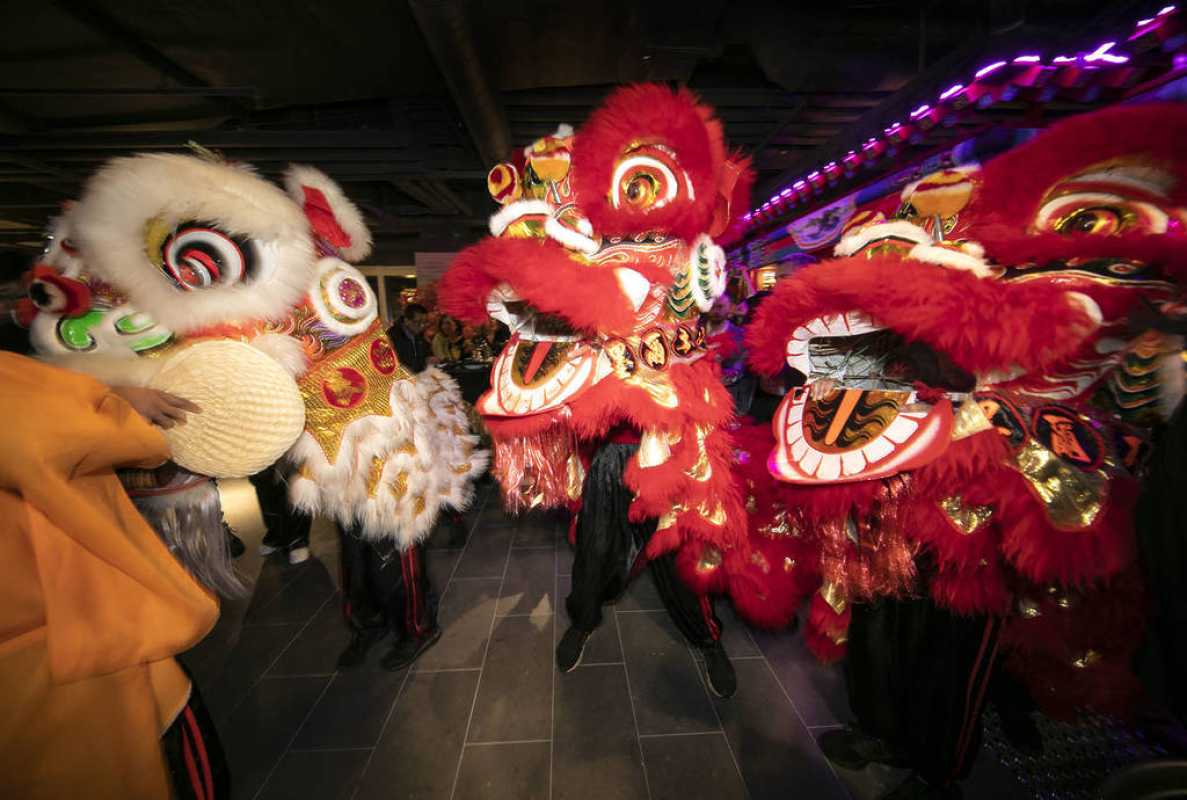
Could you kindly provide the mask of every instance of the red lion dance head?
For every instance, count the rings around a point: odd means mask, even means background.
[[[895,219],[856,218],[838,246],[836,259],[803,270],[779,284],[748,332],[751,363],[762,373],[777,373],[787,365],[806,373],[810,385],[789,395],[776,415],[769,472],[785,485],[781,498],[791,517],[786,527],[818,542],[823,585],[810,614],[817,652],[834,656],[843,637],[846,601],[925,588],[937,603],[959,613],[993,612],[1045,625],[1048,633],[1028,637],[1051,662],[1045,684],[1052,685],[1057,660],[1079,677],[1105,665],[1104,650],[1133,637],[1116,632],[1139,627],[1124,614],[1093,615],[1094,635],[1051,617],[1060,610],[1090,607],[1110,581],[1117,587],[1133,556],[1133,505],[1145,434],[1182,382],[1181,345],[1140,322],[1177,311],[1187,260],[1187,110],[1177,104],[1117,108],[1070,119],[984,166],[945,170],[905,187]],[[925,585],[915,583],[919,563],[928,563]]]
[[[687,91],[641,84],[616,91],[576,134],[565,126],[491,170],[487,186],[503,208],[490,219],[491,237],[460,253],[442,280],[439,293],[445,312],[474,323],[493,317],[510,326],[512,337],[492,368],[492,388],[477,404],[496,445],[496,472],[511,508],[572,505],[579,499],[582,479],[581,444],[605,438],[612,430],[625,425],[640,431],[641,447],[625,478],[636,495],[631,517],[661,519],[648,553],[668,551],[693,538],[727,548],[744,540],[745,522],[730,476],[731,446],[723,427],[733,412],[696,322],[725,288],[725,255],[712,239],[728,231],[732,213],[744,207],[750,181],[746,161],[728,155],[718,120]]]

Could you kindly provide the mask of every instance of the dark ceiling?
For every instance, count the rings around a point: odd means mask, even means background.
[[[378,241],[371,263],[409,264],[415,250],[454,250],[480,235],[492,207],[483,181],[490,162],[567,122],[578,125],[613,85],[659,79],[688,84],[719,109],[732,144],[754,154],[761,185],[802,168],[839,137],[876,126],[912,102],[914,90],[943,80],[961,67],[1014,46],[1085,36],[1146,10],[1149,3],[994,0],[919,3],[827,0],[810,3],[642,0],[572,2],[432,0],[242,0],[126,0],[91,2],[0,0],[0,250],[33,253],[45,220],[105,158],[137,151],[182,149],[192,140],[275,175],[291,160],[316,164],[342,183],[367,214]]]

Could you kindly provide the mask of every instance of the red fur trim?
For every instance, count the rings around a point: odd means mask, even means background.
[[[1037,583],[1055,582],[1066,585],[1081,585],[1089,581],[1114,575],[1131,563],[1134,557],[1133,511],[1138,491],[1135,481],[1119,478],[1109,481],[1103,507],[1091,527],[1075,530],[1061,530],[1052,524],[1043,505],[1031,492],[1029,485],[1020,474],[1004,472],[995,479],[1002,497],[1001,508],[1003,531],[1002,551],[1011,564],[1024,576]]]
[[[961,368],[976,374],[1017,365],[1026,370],[1041,369],[1072,353],[1097,326],[1082,308],[1069,301],[1062,286],[1039,283],[1006,283],[934,265],[891,257],[858,256],[810,266],[779,282],[771,296],[761,304],[746,337],[752,366],[762,374],[776,375],[785,365],[785,344],[796,327],[820,316],[855,310],[865,311],[880,325],[894,330],[910,341],[921,341],[949,356]]]
[[[846,649],[844,643],[851,617],[851,608],[847,606],[841,614],[837,615],[820,594],[816,593],[811,600],[804,632],[805,643],[810,651],[822,662],[831,663],[843,657]]]
[[[590,332],[625,335],[633,329],[637,321],[636,313],[621,289],[611,267],[592,266],[574,259],[567,250],[549,240],[488,238],[460,252],[439,283],[438,294],[442,311],[465,321],[479,323],[487,319],[486,301],[491,291],[501,282],[509,283],[521,297],[539,310],[562,315],[576,328]],[[670,282],[671,275],[661,268],[632,262],[629,266],[653,281]]]
[[[944,569],[932,578],[928,591],[936,603],[958,614],[967,615],[988,614],[1001,615],[1009,610],[1011,596],[1005,584],[1004,574],[995,556],[991,556],[993,560],[984,565],[977,565],[960,571],[954,568]]]
[[[578,132],[574,140],[571,179],[578,205],[600,235],[632,235],[642,231],[664,231],[689,241],[709,229],[718,200],[718,191],[725,155],[721,125],[708,107],[700,105],[694,95],[686,89],[673,90],[661,84],[637,84],[616,90]],[[676,153],[681,168],[688,174],[694,189],[695,198],[675,201],[662,208],[643,212],[613,207],[608,199],[615,165],[637,143],[662,144]]]
[[[845,642],[839,643],[835,642],[826,635],[814,629],[809,625],[803,630],[803,637],[806,647],[821,663],[828,664],[836,663],[845,658],[847,650]]]
[[[969,219],[975,220],[977,208],[1004,221],[1011,222],[1020,235],[1025,232],[1047,192],[1060,180],[1112,159],[1143,160],[1178,177],[1187,174],[1187,156],[1182,143],[1187,140],[1187,110],[1182,103],[1159,103],[1133,106],[1119,106],[1072,118],[1056,124],[1036,138],[990,161],[983,169],[983,183]],[[1171,193],[1171,204],[1187,206],[1187,182],[1180,180]]]
[[[750,158],[734,152],[727,161],[723,173],[726,177],[722,184],[720,197],[709,234],[722,246],[727,246],[739,240],[746,230],[743,217],[750,206],[750,198],[755,177]]]

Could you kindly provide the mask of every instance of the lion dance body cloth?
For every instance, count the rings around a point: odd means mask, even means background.
[[[361,215],[330,179],[311,167],[290,167],[282,190],[247,167],[212,158],[172,155],[142,155],[113,161],[90,180],[82,197],[60,220],[42,263],[34,269],[32,339],[44,358],[100,376],[113,384],[151,385],[198,402],[203,411],[167,433],[178,469],[158,477],[141,477],[140,505],[171,542],[194,551],[191,566],[200,573],[203,547],[193,545],[195,515],[213,503],[205,538],[223,537],[212,478],[241,477],[263,470],[285,455],[291,463],[290,499],[300,510],[328,515],[370,539],[387,539],[403,550],[427,536],[442,508],[465,508],[489,457],[469,431],[466,408],[453,381],[437,369],[413,376],[402,368],[378,318],[376,298],[365,277],[352,264],[370,253],[371,239]]]

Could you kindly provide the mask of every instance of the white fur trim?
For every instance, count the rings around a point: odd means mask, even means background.
[[[350,245],[341,250],[342,258],[353,263],[365,259],[372,251],[372,236],[358,207],[348,198],[334,181],[318,169],[305,165],[292,164],[285,173],[284,184],[289,194],[303,210],[305,199],[302,187],[307,186],[321,191],[329,203],[336,221],[350,239]]]
[[[281,190],[246,168],[173,154],[150,154],[112,160],[89,180],[81,201],[70,211],[70,228],[86,270],[105,280],[128,297],[130,304],[179,334],[208,325],[281,317],[301,299],[313,279],[314,255],[308,224],[299,207]],[[183,292],[146,258],[145,225],[159,215],[168,225],[188,220],[214,222],[230,234],[249,237],[257,242],[261,268],[253,282]]]
[[[489,229],[492,236],[501,236],[508,226],[524,215],[539,215],[551,217],[554,209],[553,205],[543,200],[522,200],[508,204],[492,215],[489,221]]]
[[[985,260],[978,253],[985,252],[979,246],[962,250],[928,244],[918,244],[912,248],[907,257],[912,259],[953,269],[970,272],[980,278],[988,278],[993,276],[993,271]]]
[[[295,338],[280,333],[267,333],[254,338],[248,343],[253,347],[261,351],[277,362],[292,376],[296,378],[303,374],[308,368],[308,357],[300,342]]]
[[[614,274],[621,289],[628,299],[635,311],[639,309],[650,292],[651,284],[643,275],[635,270],[625,267],[614,268]]]
[[[855,254],[872,242],[887,238],[901,239],[919,244],[930,243],[933,238],[920,227],[903,219],[887,222],[860,228],[841,239],[833,250],[836,257],[845,257]]]
[[[429,535],[442,508],[464,509],[473,499],[472,481],[485,469],[490,453],[476,449],[477,437],[468,433],[469,422],[457,386],[448,376],[432,367],[410,379],[394,381],[390,393],[392,416],[366,416],[347,425],[333,464],[310,434],[305,432],[287,456],[309,477],[296,476],[290,483],[290,500],[295,506],[311,513],[327,515],[348,526],[359,522],[364,538],[393,540],[404,549]],[[382,459],[383,467],[372,493],[368,493],[374,459]],[[402,493],[393,490],[402,485]]]
[[[555,217],[550,216],[545,222],[545,232],[548,236],[568,249],[576,251],[588,256],[597,253],[601,246],[599,242],[580,232],[566,227]]]
[[[1103,315],[1099,306],[1093,298],[1081,292],[1069,291],[1065,293],[1065,297],[1086,312],[1093,322],[1096,327],[1101,326],[1103,319]]]
[[[309,299],[321,322],[330,330],[341,335],[351,336],[361,334],[372,324],[378,313],[377,299],[364,275],[354,267],[335,257],[327,257],[317,261],[317,277],[309,292]],[[366,297],[364,304],[358,308],[350,308],[343,303],[338,294],[341,281],[350,279],[360,286]]]

